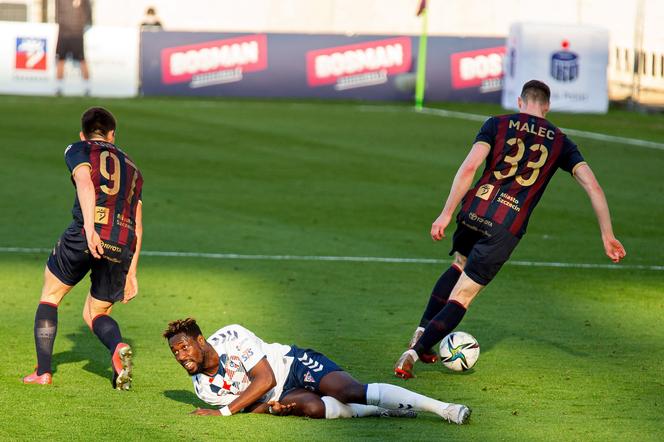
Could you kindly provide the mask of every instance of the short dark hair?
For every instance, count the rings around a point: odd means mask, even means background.
[[[116,128],[116,119],[111,113],[111,112],[101,107],[93,107],[86,110],[81,117],[81,125],[82,131],[86,139],[88,139],[95,135],[105,137],[110,131],[114,131]]]
[[[528,102],[532,100],[538,102],[542,104],[548,104],[550,101],[550,95],[551,95],[549,86],[542,82],[538,80],[530,80],[524,84],[521,93],[521,97],[523,101]]]
[[[168,327],[163,333],[163,337],[169,340],[174,336],[183,333],[193,338],[196,338],[202,334],[200,329],[194,318],[185,318],[187,319],[176,320],[169,322]]]

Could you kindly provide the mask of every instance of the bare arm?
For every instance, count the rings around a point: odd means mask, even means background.
[[[128,272],[125,286],[123,303],[127,303],[136,296],[138,292],[137,271],[138,262],[142,243],[142,235],[143,231],[142,220],[142,204],[139,200],[136,210],[135,223],[136,247]]]
[[[266,358],[264,358],[254,366],[248,373],[251,380],[251,382],[247,389],[240,393],[236,399],[227,406],[231,414],[235,414],[252,405],[262,397],[276,385],[276,381],[274,373]],[[218,415],[222,414],[221,410],[197,409],[191,414],[204,415]],[[264,412],[268,409],[265,407],[257,407],[259,412]]]
[[[89,250],[94,258],[100,258],[103,253],[103,249],[101,244],[101,240],[94,227],[94,214],[96,203],[96,198],[94,186],[90,173],[91,170],[89,166],[85,165],[76,168],[73,174],[73,178],[76,185],[77,196],[81,207],[84,221],[84,229]]]
[[[490,151],[490,147],[485,143],[475,143],[464,161],[461,165],[456,174],[448,197],[441,213],[432,225],[431,232],[432,239],[438,241],[445,237],[444,231],[450,222],[456,208],[471,186],[475,174],[477,170],[484,162]]]
[[[582,164],[575,172],[574,176],[577,181],[584,189],[590,198],[592,206],[597,218],[606,255],[615,263],[619,262],[626,255],[626,251],[620,242],[614,236],[608,204],[602,189],[595,177],[590,167],[586,164]]]

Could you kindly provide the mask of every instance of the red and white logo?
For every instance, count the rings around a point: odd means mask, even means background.
[[[234,82],[242,79],[244,73],[263,70],[267,68],[267,36],[262,34],[212,41],[190,45],[166,48],[161,51],[162,74],[162,81],[166,84],[189,82],[191,87],[200,87],[215,84]]]
[[[503,67],[503,61],[506,51],[506,46],[495,47],[456,53],[451,54],[451,68],[452,88],[459,89],[474,87],[480,87],[481,92],[489,92],[494,90],[498,90],[502,87]]]
[[[412,62],[411,39],[407,36],[388,39],[315,50],[307,52],[306,57],[308,85],[314,87],[334,84],[337,90],[347,89],[385,83],[389,75],[409,72]]]
[[[16,39],[15,68],[18,69],[32,71],[47,71],[47,38],[23,37],[17,37]]]

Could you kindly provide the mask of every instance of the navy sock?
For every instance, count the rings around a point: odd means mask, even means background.
[[[457,302],[453,300],[448,302],[440,313],[439,313],[432,319],[422,335],[414,347],[414,349],[419,355],[425,353],[441,340],[455,329],[461,321],[467,309]]]
[[[99,339],[109,350],[112,355],[117,345],[122,342],[122,338],[118,323],[114,319],[107,315],[100,315],[92,320],[93,331]]]
[[[420,327],[426,327],[429,323],[445,306],[449,297],[461,274],[461,270],[455,266],[449,266],[451,267],[440,276],[433,289],[430,298],[420,322]]]
[[[57,306],[47,303],[40,303],[36,311],[34,323],[34,336],[38,363],[37,374],[52,373],[51,361],[52,359],[53,347],[57,332],[57,327],[58,317]]]

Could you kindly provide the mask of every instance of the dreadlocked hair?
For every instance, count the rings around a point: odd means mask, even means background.
[[[194,318],[187,318],[169,322],[168,327],[163,333],[163,337],[167,339],[167,340],[174,336],[178,334],[183,333],[190,337],[195,338],[202,334],[200,329]]]

